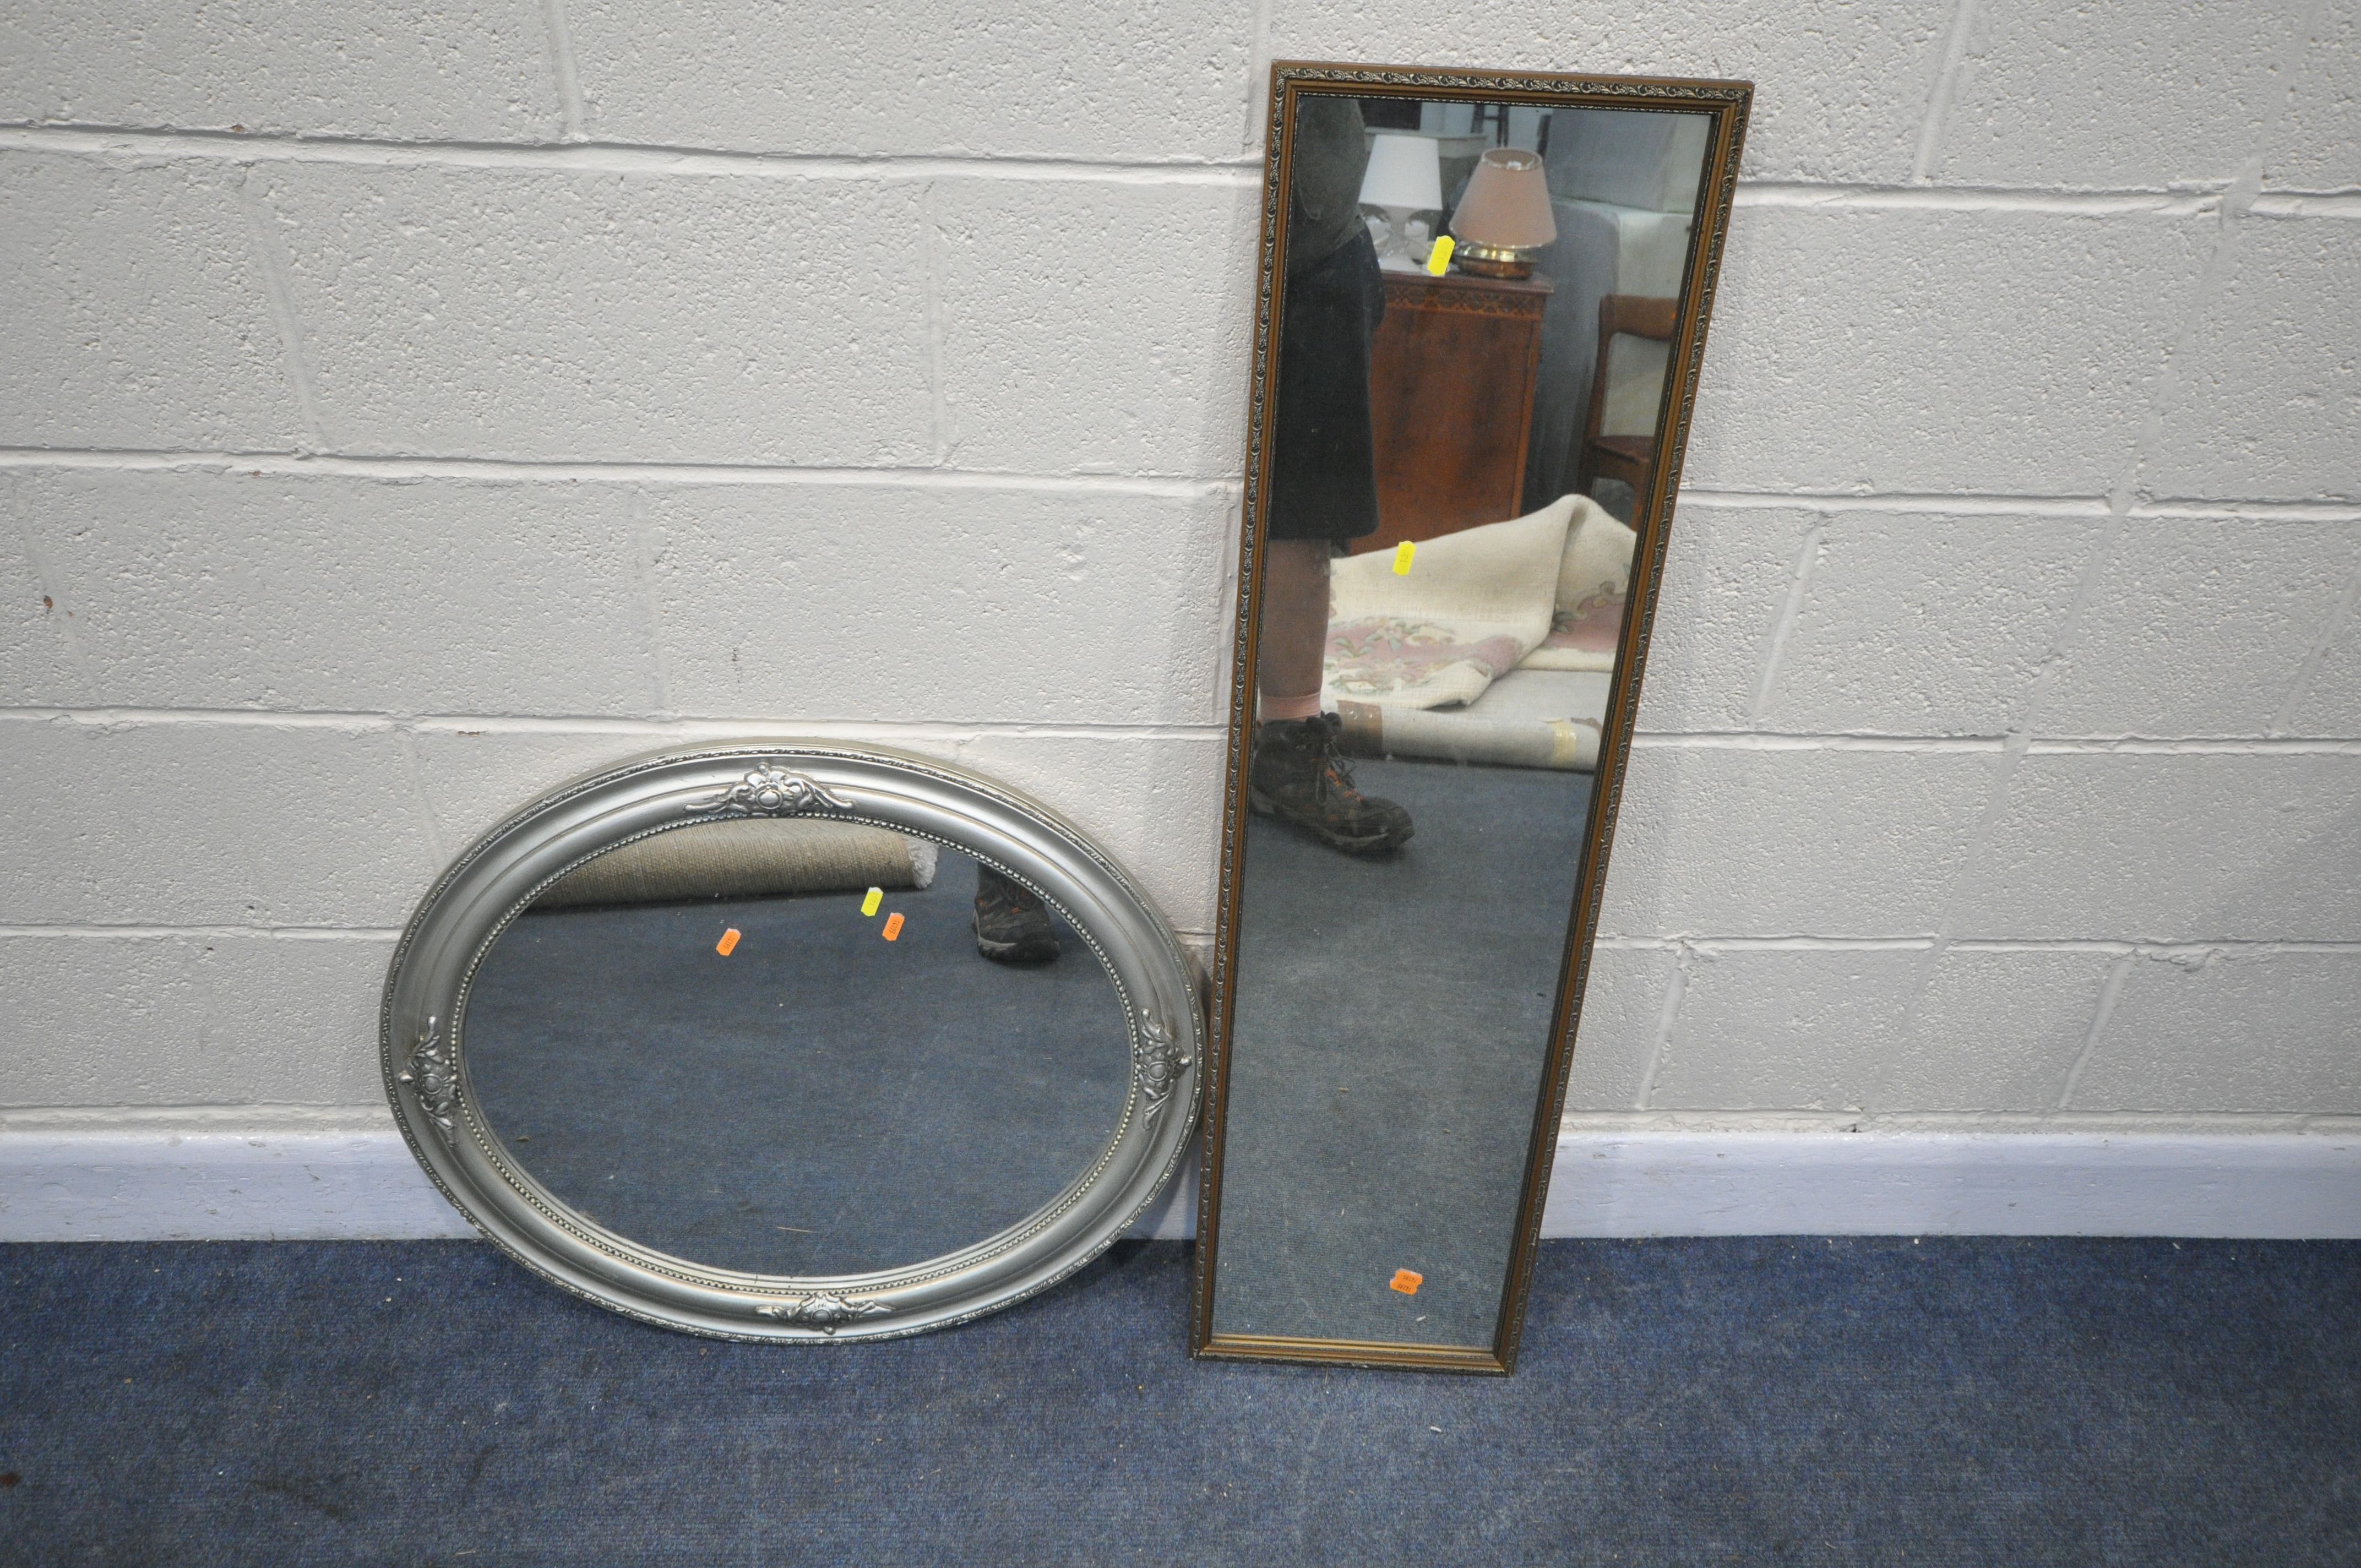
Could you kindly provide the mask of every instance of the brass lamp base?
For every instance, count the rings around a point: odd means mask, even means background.
[[[1539,248],[1494,247],[1463,239],[1458,242],[1453,253],[1453,261],[1466,271],[1480,276],[1507,279],[1526,279],[1533,273]]]

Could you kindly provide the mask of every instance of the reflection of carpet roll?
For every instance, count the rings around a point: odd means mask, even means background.
[[[934,878],[937,848],[932,842],[863,825],[801,819],[740,819],[699,824],[666,831],[605,853],[564,876],[535,901],[534,909],[698,901],[703,899],[927,887]]]
[[[1491,719],[1458,712],[1389,707],[1344,701],[1337,706],[1343,723],[1338,747],[1348,754],[1369,757],[1416,757],[1471,763],[1591,772],[1597,768],[1600,726],[1591,719]]]

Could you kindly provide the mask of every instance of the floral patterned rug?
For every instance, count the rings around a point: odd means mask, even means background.
[[[1626,606],[1634,533],[1587,497],[1568,496],[1526,517],[1444,535],[1419,544],[1403,572],[1391,553],[1376,553],[1338,561],[1333,568],[1326,699],[1346,718],[1348,745],[1365,752],[1576,769],[1594,767],[1606,683],[1550,684],[1535,673],[1606,674],[1614,669]],[[1514,704],[1487,704],[1485,695],[1512,673],[1528,682],[1526,694]],[[1567,711],[1532,712],[1534,692]]]

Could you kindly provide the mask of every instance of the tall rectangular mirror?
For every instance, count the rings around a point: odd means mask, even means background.
[[[1743,84],[1279,63],[1274,67],[1230,743],[1193,1344],[1201,1354],[1510,1371],[1530,1279],[1663,548],[1752,90]]]

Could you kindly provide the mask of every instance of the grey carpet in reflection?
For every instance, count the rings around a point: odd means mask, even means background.
[[[760,1274],[844,1274],[914,1263],[982,1240],[1053,1199],[1099,1157],[1120,1117],[1129,1071],[1123,1014],[1107,972],[1069,929],[1058,961],[1027,969],[989,963],[976,954],[970,925],[973,861],[947,850],[932,888],[892,892],[878,917],[862,917],[856,894],[537,913],[521,918],[487,958],[467,1008],[464,1038],[472,1087],[493,1129],[534,1178],[598,1223],[646,1245],[704,1264]],[[880,938],[886,914],[906,916],[898,941]],[[730,927],[743,934],[728,958],[714,949]]]
[[[1250,821],[1244,873],[1214,1324],[1220,1332],[1470,1345],[1492,1342],[1566,931],[1591,776],[1580,773],[1367,761],[1354,765],[1362,789],[1400,801],[1413,814],[1417,836],[1393,857],[1366,860],[1341,855],[1259,817]],[[1414,1297],[1389,1288],[1398,1268],[1424,1276]]]

